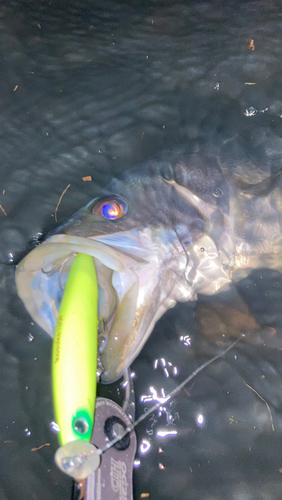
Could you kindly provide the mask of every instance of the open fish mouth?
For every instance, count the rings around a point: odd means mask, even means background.
[[[17,267],[16,280],[18,292],[33,320],[53,337],[64,289],[75,254],[82,253],[93,256],[97,274],[99,289],[99,300],[98,309],[100,321],[99,336],[99,355],[104,370],[101,376],[103,383],[109,383],[118,379],[137,356],[151,332],[157,319],[170,307],[174,306],[176,302],[171,296],[174,283],[170,284],[168,294],[159,291],[160,273],[160,255],[153,254],[152,247],[140,244],[133,232],[126,232],[119,239],[118,234],[90,238],[63,234],[53,235],[27,255]],[[130,254],[122,249],[130,247]],[[145,241],[151,241],[145,235]]]

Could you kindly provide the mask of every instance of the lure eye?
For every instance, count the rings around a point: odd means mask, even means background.
[[[92,211],[95,215],[100,215],[104,218],[110,220],[115,220],[120,218],[126,214],[127,210],[127,203],[123,200],[119,198],[106,198],[108,199],[99,200],[95,205]]]
[[[77,434],[83,435],[87,433],[89,429],[89,425],[85,418],[81,417],[77,417],[79,418],[76,418],[73,424],[74,429]]]

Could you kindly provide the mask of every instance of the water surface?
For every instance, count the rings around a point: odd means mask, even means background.
[[[46,232],[55,227],[55,208],[62,191],[71,184],[58,210],[58,223],[89,201],[110,178],[164,149],[185,141],[220,148],[224,142],[235,137],[243,144],[242,161],[250,159],[261,168],[267,165],[276,171],[281,162],[282,86],[282,15],[279,3],[268,1],[127,2],[74,0],[52,1],[2,0],[0,8],[0,132],[1,170],[0,255],[1,269],[0,292],[0,401],[0,500],[62,500],[70,498],[70,481],[56,469],[53,459],[57,441],[49,426],[53,419],[50,380],[51,340],[30,319],[16,295],[13,266]],[[137,430],[139,467],[135,469],[134,482],[135,500],[148,492],[150,500],[248,500],[280,500],[282,479],[281,437],[282,381],[281,363],[282,331],[281,303],[282,281],[278,271],[257,270],[240,282],[239,288],[259,328],[250,341],[240,344],[223,359],[198,376],[161,415],[144,422]],[[228,334],[255,328],[250,318],[238,318],[233,310],[225,317],[213,315],[214,303],[200,299],[200,304],[180,304],[161,319],[144,349],[132,368],[136,375],[137,416],[152,404],[142,396],[166,393],[218,350],[220,340],[224,347]],[[157,436],[163,429],[176,432],[166,437]],[[30,451],[46,443],[51,444],[38,451]],[[84,176],[92,176],[92,182],[83,181]],[[115,397],[116,388],[109,391],[109,396]],[[236,168],[236,156],[229,167]]]

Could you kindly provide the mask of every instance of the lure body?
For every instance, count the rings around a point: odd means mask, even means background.
[[[93,257],[85,254],[78,254],[74,259],[65,288],[59,312],[54,339],[52,357],[52,376],[55,419],[60,429],[59,434],[59,441],[61,445],[77,440],[90,442],[93,426],[96,395],[96,380],[98,345],[98,285]]]

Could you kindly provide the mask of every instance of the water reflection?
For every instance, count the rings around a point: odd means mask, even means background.
[[[147,395],[143,395],[140,397],[140,401],[144,403],[150,402],[152,401],[156,401],[161,403],[165,403],[166,402],[168,398],[165,395],[164,389],[162,387],[161,392],[162,396],[158,396],[157,390],[152,386],[149,389],[149,390],[151,394]]]
[[[191,339],[189,335],[185,335],[183,336],[184,335],[180,336],[180,341],[183,342],[184,345],[186,346],[190,346],[191,344]]]
[[[204,416],[201,414],[198,415],[196,420],[198,425],[201,427],[204,425],[205,419],[204,421]]]
[[[168,361],[164,358],[157,358],[156,360],[155,358],[153,365],[155,370],[159,368],[161,368],[167,379],[168,378],[170,377],[170,374],[174,376],[176,376],[178,373],[178,368],[171,363],[172,362]]]
[[[144,439],[143,439],[139,448],[140,453],[144,455],[145,454],[149,451],[151,447],[151,443],[148,440]]]
[[[161,437],[162,439],[162,437],[173,436],[177,435],[177,430],[175,429],[169,429],[167,430],[158,430],[156,434],[157,437]]]

